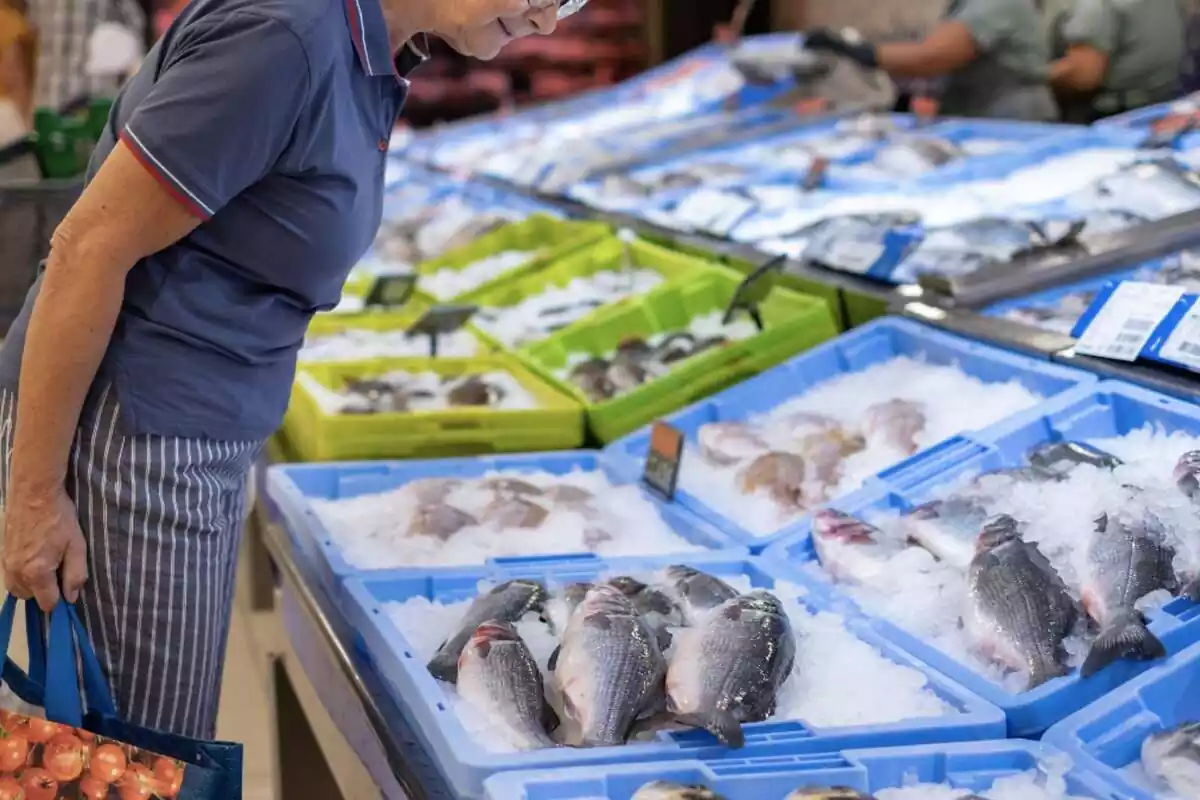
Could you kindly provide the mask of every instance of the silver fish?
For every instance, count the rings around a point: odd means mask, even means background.
[[[1171,729],[1165,730],[1147,737],[1143,742],[1141,750],[1141,760],[1146,772],[1164,783],[1175,793],[1186,800],[1200,799],[1200,722],[1188,722]]]
[[[724,796],[717,793],[705,787],[697,785],[686,785],[668,781],[657,780],[642,786],[632,797],[631,800],[725,800]]]
[[[870,406],[865,413],[862,426],[867,437],[878,437],[891,446],[909,455],[917,451],[916,437],[925,429],[926,419],[922,404],[895,398]]]
[[[526,750],[556,746],[547,731],[557,727],[557,719],[545,698],[542,674],[530,650],[509,621],[490,620],[477,627],[459,656],[457,688],[462,697],[484,713],[505,727],[514,746]]]
[[[573,613],[564,631],[560,647],[551,658],[551,666],[562,695],[565,714],[580,725],[583,746],[623,745],[635,722],[660,711],[664,705],[664,680],[666,665],[656,635],[622,592],[612,585],[602,584],[592,589]]]
[[[1160,589],[1176,593],[1179,587],[1173,568],[1174,550],[1167,544],[1161,527],[1151,519],[1128,524],[1104,513],[1096,522],[1095,533],[1089,546],[1087,556],[1088,571],[1082,589],[1083,602],[1091,617],[1103,627],[1092,645],[1081,669],[1081,675],[1088,677],[1119,658],[1149,660],[1165,657],[1165,647],[1146,627],[1146,620],[1134,604],[1148,593]]]
[[[969,494],[961,494],[923,504],[914,508],[903,517],[904,530],[908,537],[942,561],[964,570],[968,568],[975,555],[976,538],[981,527],[989,517],[988,508],[983,498]]]
[[[802,787],[789,794],[784,800],[875,800],[874,795],[865,794],[848,787]]]
[[[965,627],[979,647],[1005,665],[1029,673],[1029,689],[1067,673],[1062,643],[1075,627],[1080,614],[1057,572],[1036,546],[1021,539],[1018,523],[1011,517],[1003,515],[988,521],[979,534],[978,551],[968,570],[969,601],[964,618]]]
[[[779,600],[767,591],[757,590],[726,601],[698,626],[681,631],[667,675],[668,708],[681,723],[707,730],[732,749],[742,747],[745,741],[742,723],[763,721],[775,713],[778,691],[791,673],[795,657],[796,643],[791,623]]]
[[[685,565],[672,565],[666,569],[666,577],[673,585],[681,601],[681,606],[685,620],[689,624],[695,624],[703,614],[738,596],[738,592],[719,578]]]
[[[1173,471],[1173,476],[1178,488],[1194,502],[1200,503],[1200,451],[1191,451],[1181,455]]]
[[[1029,453],[1028,460],[1032,469],[1045,474],[1049,479],[1063,480],[1078,466],[1087,465],[1102,469],[1111,470],[1123,463],[1119,458],[1086,443],[1068,441],[1066,442],[1054,442],[1039,446]]]
[[[889,559],[898,552],[899,545],[888,542],[881,530],[874,525],[833,508],[818,509],[813,515],[811,533],[813,545],[822,568],[837,581],[866,584],[879,577],[887,567]]]
[[[451,683],[457,680],[458,662],[461,652],[477,628],[485,622],[494,621],[517,622],[528,612],[543,612],[548,593],[541,583],[526,579],[517,579],[500,584],[475,599],[468,608],[455,633],[442,644],[427,666],[431,674],[437,679]]]

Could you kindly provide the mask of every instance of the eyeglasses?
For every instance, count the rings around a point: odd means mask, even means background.
[[[558,0],[558,6],[557,19],[562,20],[575,14],[587,4],[588,0]]]

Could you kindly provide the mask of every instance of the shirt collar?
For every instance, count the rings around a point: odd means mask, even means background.
[[[421,34],[409,40],[396,52],[392,52],[382,7],[381,0],[344,0],[350,35],[362,65],[367,74],[376,77],[392,74],[399,78],[404,77],[428,58],[428,42],[426,36]]]

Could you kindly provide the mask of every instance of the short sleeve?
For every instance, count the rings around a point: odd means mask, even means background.
[[[1011,35],[1015,17],[1011,10],[1007,8],[1005,0],[963,0],[953,5],[945,17],[946,21],[956,21],[966,26],[979,50],[986,52],[993,51],[997,46]]]
[[[1063,39],[1070,45],[1088,45],[1106,54],[1112,54],[1117,46],[1119,21],[1115,12],[1108,0],[1077,0],[1063,27]]]
[[[268,174],[292,138],[309,91],[309,66],[302,42],[280,21],[243,10],[214,20],[197,20],[180,32],[178,40],[172,42],[154,86],[132,112],[121,132],[121,138],[139,160],[187,209],[205,221],[241,192]]]

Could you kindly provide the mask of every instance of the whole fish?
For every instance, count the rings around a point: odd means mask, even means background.
[[[916,437],[925,429],[926,419],[922,404],[896,398],[873,405],[866,410],[863,421],[863,431],[868,438],[879,437],[890,446],[908,455],[917,451]]]
[[[1179,490],[1189,497],[1193,502],[1200,503],[1200,451],[1190,451],[1181,455],[1173,471],[1173,476]]]
[[[494,621],[516,622],[529,612],[543,613],[548,594],[543,584],[532,580],[518,579],[500,584],[475,599],[468,608],[455,633],[442,644],[427,666],[430,672],[436,679],[451,683],[457,680],[459,656],[476,629],[485,622]]]
[[[770,448],[759,432],[744,423],[734,422],[718,422],[703,424],[696,433],[702,456],[709,462],[718,466],[729,466],[744,460],[748,460],[768,452]]]
[[[429,536],[445,541],[464,528],[478,525],[478,520],[468,513],[447,504],[438,502],[430,505],[424,505],[418,508],[409,525],[406,534],[416,536]]]
[[[756,590],[726,601],[698,626],[681,631],[667,675],[668,708],[681,723],[707,730],[728,747],[739,748],[745,743],[741,723],[763,721],[775,713],[778,691],[792,671],[796,642],[791,623],[779,600],[767,591]]]
[[[975,545],[978,532],[989,517],[988,508],[983,498],[972,494],[959,494],[920,505],[910,511],[903,517],[904,529],[910,539],[928,551],[939,560],[964,570],[968,568],[975,555]]]
[[[1083,676],[1088,677],[1119,658],[1156,659],[1167,655],[1164,646],[1146,627],[1145,617],[1134,605],[1140,598],[1153,591],[1165,589],[1173,594],[1179,589],[1173,566],[1175,552],[1167,543],[1161,527],[1149,519],[1129,524],[1103,513],[1096,521],[1095,531],[1087,553],[1088,570],[1082,589],[1083,604],[1090,616],[1102,625],[1100,634],[1092,644],[1081,670]]]
[[[848,787],[802,787],[789,794],[784,800],[875,800],[874,795],[866,794]]]
[[[630,800],[725,800],[724,796],[717,793],[705,787],[697,785],[685,785],[669,781],[658,780],[642,785]]]
[[[513,745],[523,750],[556,746],[546,731],[557,727],[557,719],[545,698],[542,675],[534,657],[511,623],[499,620],[490,620],[477,627],[459,657],[457,688],[461,696],[506,729]]]
[[[719,578],[686,565],[672,565],[666,569],[667,580],[671,581],[680,599],[685,621],[689,624],[694,624],[705,613],[738,596],[738,592]]]
[[[1175,793],[1186,800],[1200,797],[1200,722],[1190,722],[1153,734],[1144,740],[1141,749],[1141,761],[1146,772],[1164,783]]]
[[[826,508],[815,511],[812,520],[812,541],[819,562],[824,570],[836,581],[865,584],[880,576],[887,567],[888,559],[897,552],[897,548],[886,544],[883,532],[876,526],[834,508]]]
[[[551,667],[562,694],[565,714],[580,725],[583,746],[623,745],[635,722],[662,710],[664,703],[664,680],[666,664],[654,631],[620,590],[607,583],[593,588],[576,609],[567,625],[559,648],[551,658]]]
[[[649,622],[653,630],[658,631],[668,627],[681,627],[684,623],[683,612],[671,597],[660,589],[627,576],[618,576],[609,579],[604,582],[616,587],[633,603],[635,610]]]
[[[1124,463],[1115,456],[1085,443],[1069,441],[1048,443],[1035,448],[1028,456],[1029,463],[1034,470],[1044,473],[1049,479],[1060,480],[1066,478],[1070,472],[1080,465],[1089,465],[1097,468],[1110,470]]]
[[[1061,578],[1035,544],[1022,541],[1017,521],[1005,514],[987,521],[979,535],[977,553],[968,570],[968,608],[964,616],[965,627],[979,647],[1005,665],[1029,673],[1029,689],[1067,673],[1062,643],[1076,625],[1080,614]]]

